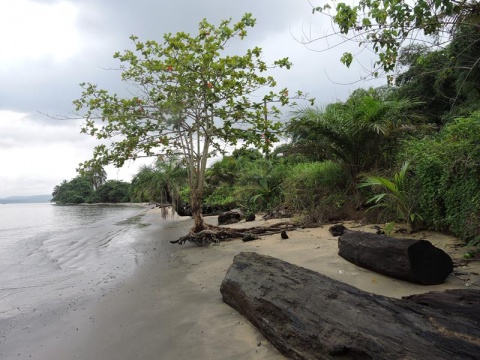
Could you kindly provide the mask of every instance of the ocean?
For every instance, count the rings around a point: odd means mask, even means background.
[[[28,328],[29,319],[36,313],[40,315],[49,313],[62,314],[68,304],[70,310],[76,306],[81,307],[82,301],[93,294],[106,293],[133,272],[137,267],[139,253],[136,248],[136,242],[143,228],[149,224],[142,223],[142,215],[146,211],[146,207],[114,205],[88,205],[62,206],[47,203],[43,204],[0,204],[0,346],[3,339],[7,339],[8,333],[19,327]]]

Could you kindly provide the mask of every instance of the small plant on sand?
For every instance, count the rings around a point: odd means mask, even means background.
[[[414,197],[410,190],[408,178],[408,172],[409,162],[405,162],[399,172],[395,174],[392,180],[387,179],[379,176],[366,176],[364,180],[358,187],[370,187],[380,192],[368,200],[367,204],[375,203],[370,209],[379,208],[383,208],[385,212],[392,215],[395,221],[405,222],[408,227],[408,231],[411,232],[415,230],[415,225],[417,220],[423,219],[419,214],[414,212],[416,202]]]

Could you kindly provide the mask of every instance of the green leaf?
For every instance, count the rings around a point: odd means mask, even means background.
[[[342,55],[341,60],[341,62],[349,68],[353,60],[353,56],[350,52],[346,52]]]

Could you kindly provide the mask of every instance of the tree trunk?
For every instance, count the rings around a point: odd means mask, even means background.
[[[408,359],[478,359],[480,352],[480,330],[478,323],[464,317],[456,317],[444,312],[416,304],[412,301],[393,299],[365,292],[317,273],[268,256],[243,252],[236,256],[223,281],[220,290],[225,302],[233,307],[253,323],[280,352],[291,359],[377,359],[381,360]]]
[[[428,285],[438,284],[443,283],[446,278],[453,270],[453,264],[450,256],[440,249],[435,247],[429,242],[424,240],[406,239],[397,239],[386,236],[356,231],[348,231],[338,239],[339,255],[345,259],[357,265],[385,275],[412,282]]]
[[[192,188],[191,199],[191,208],[193,220],[194,220],[194,224],[191,230],[192,232],[197,233],[201,231],[206,229],[205,223],[202,214],[202,197],[200,192],[200,194]]]

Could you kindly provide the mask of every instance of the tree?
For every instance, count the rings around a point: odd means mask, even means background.
[[[401,96],[412,96],[422,101],[424,105],[417,109],[430,117],[431,122],[442,124],[460,116],[467,116],[480,109],[479,101],[480,95],[480,31],[478,26],[466,26],[462,25],[457,28],[449,44],[443,49],[433,50],[425,45],[415,44],[401,50],[398,62],[400,72],[395,81],[397,88],[396,92]]]
[[[126,182],[115,180],[109,180],[97,188],[91,202],[100,203],[112,203],[129,202],[129,196],[128,196],[130,184]]]
[[[371,47],[378,56],[376,63],[377,67],[373,71],[373,75],[377,76],[380,69],[389,72],[394,71],[399,55],[400,49],[407,44],[418,42],[425,42],[435,47],[445,46],[457,34],[459,29],[467,27],[478,28],[480,4],[477,0],[418,0],[414,1],[400,0],[361,0],[352,5],[341,2],[336,5],[334,14],[330,15],[331,4],[327,4],[323,6],[314,7],[313,12],[319,12],[329,15],[338,27],[338,32],[349,40],[358,41],[360,45]],[[353,59],[352,52],[346,52],[342,57],[341,61],[349,67]],[[478,37],[464,38],[467,47],[478,46]],[[472,69],[477,66],[480,58],[476,57],[468,66]],[[393,80],[393,76],[389,74],[389,80]]]
[[[96,190],[101,186],[107,181],[107,174],[102,165],[101,165],[97,163],[91,163],[86,167],[80,168],[79,171],[81,175],[89,179],[94,189]]]
[[[222,21],[218,28],[204,20],[200,22],[198,35],[192,36],[183,32],[164,35],[163,45],[153,41],[142,42],[135,36],[130,37],[136,49],[113,55],[121,61],[122,80],[130,85],[133,96],[124,98],[91,84],[83,84],[82,97],[74,102],[77,111],[84,110],[80,115],[85,121],[82,131],[99,139],[113,139],[110,146],[102,144],[95,148],[93,159],[84,163],[84,168],[94,163],[122,166],[127,159],[135,159],[141,156],[155,156],[159,154],[175,154],[183,157],[187,168],[190,191],[190,199],[194,223],[192,234],[206,228],[201,212],[201,206],[207,160],[214,153],[223,151],[225,144],[235,144],[239,140],[259,146],[264,145],[264,135],[268,131],[269,141],[273,142],[280,127],[274,119],[279,116],[280,110],[274,103],[285,105],[289,103],[288,89],[275,92],[276,83],[273,77],[262,74],[270,68],[262,59],[262,50],[257,47],[248,50],[242,55],[226,55],[225,45],[235,38],[243,39],[247,34],[247,29],[255,25],[255,20],[251,14],[245,14],[239,22],[232,24],[230,20]],[[292,64],[285,58],[274,62],[271,66],[289,69]],[[259,97],[251,97],[255,92]],[[120,140],[112,138],[120,136]]]
[[[163,197],[163,191],[162,187],[160,183],[160,175],[153,166],[147,166],[143,165],[139,170],[132,179],[129,192],[131,200],[137,202],[162,202]]]
[[[68,182],[65,180],[59,185],[55,186],[52,195],[53,195],[52,202],[56,202],[58,204],[76,204],[89,202],[94,194],[94,190],[88,178],[81,176],[77,176],[77,177]]]
[[[414,110],[418,113],[422,114],[429,123],[437,125],[441,125],[443,116],[450,110],[455,93],[454,80],[452,72],[448,70],[450,68],[448,51],[444,50],[433,51],[425,45],[411,45],[402,50],[398,59],[398,65],[406,69],[396,77],[396,83],[395,92],[398,96],[418,99],[422,104]]]

